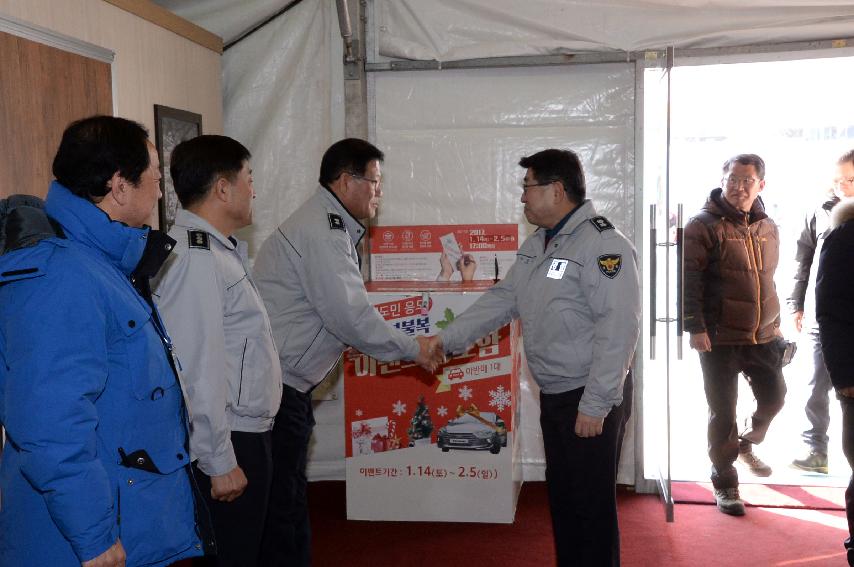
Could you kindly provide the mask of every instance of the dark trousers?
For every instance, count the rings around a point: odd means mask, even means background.
[[[201,494],[209,510],[217,545],[217,556],[194,559],[193,565],[197,567],[256,567],[259,563],[259,555],[272,476],[272,432],[256,433],[232,431],[231,439],[237,461],[247,478],[248,484],[243,494],[232,502],[222,502],[211,498],[211,479],[194,464],[194,471]]]
[[[621,406],[622,410],[622,415],[617,434],[617,449],[615,461],[615,465],[619,468],[626,428],[631,416],[633,405],[634,388],[633,385],[633,370],[629,369],[624,385],[623,394],[623,400]]]
[[[709,408],[708,437],[708,450],[712,465],[711,481],[716,489],[738,487],[737,471],[733,465],[738,456],[740,444],[744,449],[763,441],[772,420],[783,407],[786,390],[781,364],[781,353],[773,342],[759,345],[713,346],[712,351],[699,353],[703,376],[705,393]],[[757,406],[745,430],[738,434],[736,412],[738,389],[738,376],[740,372],[744,373],[755,397]]]
[[[811,427],[802,434],[805,442],[813,452],[827,455],[829,438],[827,434],[830,422],[830,397],[829,393],[832,388],[830,377],[824,361],[819,337],[818,329],[812,329],[808,334],[813,356],[813,372],[809,382],[810,395],[805,406],[805,412]]]
[[[546,476],[557,559],[559,567],[574,566],[592,567],[601,566],[618,566],[620,562],[619,534],[615,491],[618,437],[623,425],[624,406],[631,403],[625,397],[622,405],[612,409],[604,421],[602,435],[583,439],[574,433],[579,404],[584,388],[558,394],[540,394],[541,423],[546,461]]]
[[[306,470],[310,437],[315,424],[310,393],[302,393],[284,384],[281,406],[276,418],[273,433],[273,451],[274,473],[267,515],[261,562],[262,567],[305,567],[311,565],[311,533],[307,497],[307,483]]]
[[[849,465],[854,473],[854,398],[842,396],[837,396],[840,401],[842,412],[842,441],[843,451],[848,461]],[[853,473],[845,494],[846,512],[849,531],[849,537],[845,542],[847,553],[848,564],[854,567],[854,475]]]

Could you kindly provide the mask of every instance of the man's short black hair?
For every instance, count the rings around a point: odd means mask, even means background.
[[[203,200],[219,177],[223,177],[233,183],[247,160],[251,158],[249,150],[239,142],[230,137],[218,135],[201,135],[179,143],[174,149],[170,158],[170,173],[176,194],[182,206],[186,209]]]
[[[586,197],[586,185],[582,166],[577,154],[570,150],[546,149],[532,155],[524,157],[520,160],[519,165],[524,168],[533,170],[538,182],[560,181],[563,185],[565,191],[572,202],[577,205],[582,203]]]
[[[136,122],[122,118],[98,115],[82,119],[71,123],[64,132],[52,166],[52,171],[56,180],[76,195],[93,202],[98,202],[110,191],[106,184],[116,172],[134,185],[138,184],[142,174],[151,165],[147,143],[148,133],[144,126]]]
[[[375,160],[381,162],[385,159],[383,152],[367,141],[355,138],[348,138],[335,143],[327,149],[323,156],[320,169],[319,182],[324,187],[329,188],[330,184],[344,172],[351,172],[359,175],[363,175],[369,163]]]
[[[854,164],[854,149],[851,149],[843,154],[838,160],[837,165],[842,165],[846,163],[850,163]]]
[[[753,166],[760,181],[765,179],[765,164],[763,159],[759,156],[755,154],[739,154],[725,161],[722,169],[723,173],[727,174],[735,163],[739,163],[746,166],[751,165]]]

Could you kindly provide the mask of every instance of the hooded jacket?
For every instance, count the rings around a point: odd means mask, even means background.
[[[822,351],[833,386],[838,389],[854,386],[854,350],[851,338],[854,334],[854,288],[851,283],[854,278],[854,199],[844,199],[831,211],[831,231],[826,237],[819,256],[816,289],[816,314]]]
[[[819,256],[825,238],[830,231],[830,212],[840,199],[834,195],[823,202],[806,216],[797,244],[795,259],[797,266],[794,277],[794,284],[790,295],[786,300],[791,313],[804,312],[804,328],[816,329],[815,312],[815,287]]]
[[[45,210],[60,225],[65,238],[47,235],[45,222],[25,223],[39,233],[24,230],[12,235],[15,223],[4,222],[4,247],[8,250],[0,259],[0,419],[8,433],[0,467],[0,566],[78,565],[101,554],[120,539],[127,555],[127,565],[164,565],[202,553],[195,526],[193,501],[188,473],[187,430],[181,390],[164,349],[165,332],[158,331],[150,305],[132,285],[131,278],[143,267],[150,269],[158,264],[151,231],[117,223],[96,207],[54,181],[50,189]]]
[[[777,225],[766,215],[761,198],[756,198],[749,214],[739,211],[725,200],[721,188],[712,191],[700,213],[691,219],[685,227],[684,260],[684,328],[690,333],[708,332],[712,345],[740,345],[763,344],[773,340],[780,323],[780,306],[773,278],[779,260],[779,241]]]

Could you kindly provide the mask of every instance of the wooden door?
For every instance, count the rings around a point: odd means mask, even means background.
[[[19,193],[35,195],[43,198],[53,177],[51,171],[52,162],[64,129],[73,120],[96,114],[112,115],[111,70],[108,64],[0,31],[0,136],[0,198]]]

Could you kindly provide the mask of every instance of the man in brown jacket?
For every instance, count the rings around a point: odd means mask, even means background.
[[[712,470],[711,478],[718,507],[723,513],[742,516],[745,510],[738,491],[738,475],[733,465],[738,457],[756,476],[769,476],[772,469],[754,454],[753,445],[762,442],[773,418],[783,406],[786,389],[782,373],[782,353],[778,345],[780,318],[780,307],[773,279],[779,256],[778,227],[765,213],[762,201],[758,196],[765,186],[765,164],[756,154],[740,154],[726,161],[723,167],[722,188],[714,189],[699,214],[691,219],[685,228],[685,290],[684,311],[685,329],[691,334],[690,345],[699,352],[709,410],[708,441]],[[746,429],[738,434],[736,415],[739,372],[745,374],[757,401],[757,407]]]

